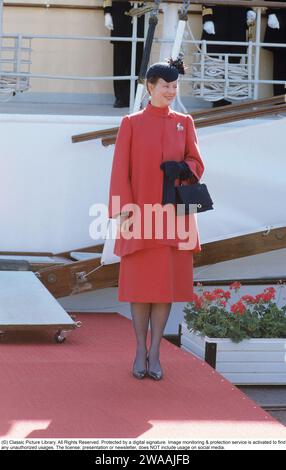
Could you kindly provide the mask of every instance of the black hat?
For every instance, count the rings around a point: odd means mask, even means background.
[[[147,71],[146,76],[147,80],[153,76],[155,76],[163,79],[167,82],[171,82],[177,80],[179,73],[184,74],[185,68],[182,60],[180,59],[175,60],[169,59],[168,62],[160,62],[152,64]]]

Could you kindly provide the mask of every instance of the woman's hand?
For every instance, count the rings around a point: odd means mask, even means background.
[[[183,161],[182,162],[172,161],[165,161],[161,163],[160,167],[164,172],[165,176],[172,180],[177,178],[186,179],[193,175],[187,163]]]
[[[130,216],[129,218],[129,212],[124,212],[117,216],[118,224],[119,222],[120,232],[121,234],[128,233],[129,233],[129,229],[132,223],[131,218]]]

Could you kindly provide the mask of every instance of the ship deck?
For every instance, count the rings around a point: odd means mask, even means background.
[[[83,327],[71,333],[64,344],[54,344],[48,334],[12,333],[1,343],[1,357],[2,371],[0,380],[1,394],[1,438],[91,438],[177,439],[190,440],[202,438],[232,439],[263,438],[286,438],[286,428],[245,395],[242,391],[227,381],[207,364],[164,339],[161,350],[161,360],[165,375],[159,383],[149,378],[140,381],[133,377],[131,371],[135,346],[135,340],[131,321],[116,313],[97,313],[95,314],[77,314],[76,319],[82,321]]]
[[[110,96],[106,97],[99,95],[95,96],[87,95],[71,97],[70,94],[48,94],[27,93],[14,96],[9,101],[5,102],[0,101],[0,114],[38,114],[57,115],[100,116],[122,116],[132,112],[131,108],[127,107],[121,108],[113,108],[113,100]],[[182,101],[188,112],[201,109],[210,109],[212,104],[202,99],[186,97],[182,97]],[[145,97],[145,104],[147,103]]]

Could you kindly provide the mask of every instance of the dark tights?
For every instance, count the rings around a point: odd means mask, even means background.
[[[139,303],[135,302],[130,304],[132,320],[137,342],[136,355],[134,366],[135,366],[136,370],[144,370],[146,365],[146,361],[147,347],[146,342],[149,323],[151,327],[151,342],[148,354],[150,370],[157,372],[161,370],[159,358],[160,358],[160,344],[163,334],[171,309],[172,303]]]

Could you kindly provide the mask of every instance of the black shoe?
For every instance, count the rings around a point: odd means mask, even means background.
[[[213,108],[215,108],[223,106],[231,105],[232,103],[230,101],[223,99],[213,102]]]
[[[135,371],[134,368],[132,372],[134,377],[141,380],[142,379],[146,377],[147,373],[146,369],[144,372],[144,370],[142,371]]]
[[[129,103],[128,101],[124,101],[119,99],[116,99],[113,105],[114,108],[118,108],[129,107]]]
[[[149,377],[153,379],[158,381],[162,379],[163,378],[163,374],[162,370],[161,372],[155,372],[150,370],[149,367],[149,359],[147,356],[147,373]]]
[[[134,369],[134,367],[135,361],[134,361],[132,373],[134,377],[136,377],[138,379],[144,379],[142,378],[146,377],[147,373],[147,360],[148,360],[146,356],[146,366],[145,370],[141,370],[139,371]]]

